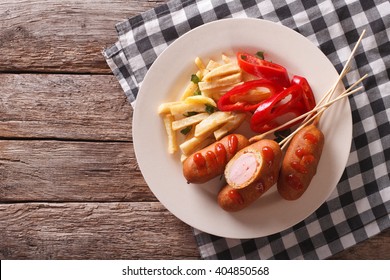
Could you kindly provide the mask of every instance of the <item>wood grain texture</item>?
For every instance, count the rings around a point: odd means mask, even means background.
[[[28,203],[26,204],[0,204],[0,259],[199,259],[199,252],[196,247],[191,228],[178,220],[158,203]]]
[[[0,1],[0,47],[3,57],[0,61],[0,72],[40,72],[63,73],[101,73],[112,74],[103,57],[101,51],[115,43],[117,36],[115,29],[115,24],[121,21],[166,2],[166,0],[115,1],[99,0],[95,1],[73,0],[51,0],[45,1],[35,0]]]
[[[0,201],[6,202],[29,201],[136,201],[157,201],[147,186],[139,170],[135,157],[132,143],[96,142],[46,141],[9,141],[1,140],[0,145],[0,172],[1,176],[0,187]]]
[[[339,253],[338,253],[328,259],[339,260],[390,260],[390,229],[388,229],[378,234]]]
[[[60,75],[38,74],[1,74],[0,79],[0,138],[35,138],[66,139],[97,140],[131,141],[132,109],[117,81],[113,76],[97,75]]]

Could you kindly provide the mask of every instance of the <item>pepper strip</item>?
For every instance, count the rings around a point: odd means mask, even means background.
[[[249,91],[258,88],[267,88],[267,97],[273,96],[283,90],[281,86],[271,81],[264,79],[260,79],[244,82],[243,84],[236,86],[232,89],[223,95],[218,101],[217,106],[220,111],[244,111],[242,112],[251,111],[255,111],[258,107],[260,103],[265,100],[256,101],[252,100],[253,96],[249,94]]]
[[[238,64],[242,70],[248,73],[260,78],[264,78],[275,82],[284,87],[289,87],[290,83],[287,71],[284,67],[278,64],[268,61],[259,58],[253,55],[247,53],[237,52],[237,58]]]
[[[278,119],[280,120],[283,116],[287,117],[288,114],[292,114],[294,118],[305,113],[309,111],[305,104],[303,100],[303,90],[301,86],[297,85],[292,85],[281,92],[269,98],[261,103],[254,113],[251,119],[250,124],[251,128],[254,132],[263,133],[274,128],[279,126]],[[285,129],[290,127],[300,122],[301,121],[297,121],[285,127]],[[282,100],[288,99],[286,102]],[[288,97],[290,96],[289,100]]]

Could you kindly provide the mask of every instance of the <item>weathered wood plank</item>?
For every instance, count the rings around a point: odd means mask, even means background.
[[[138,168],[131,143],[51,141],[10,141],[0,140],[0,201],[6,202],[19,201],[157,201],[147,186]]]
[[[48,138],[71,139],[110,140],[131,141],[132,109],[117,81],[113,76],[103,75],[64,75],[26,74],[22,75],[14,74],[1,74],[0,79],[0,138]]]
[[[0,62],[0,72],[37,72],[52,72],[103,73],[111,73],[101,53],[102,50],[116,42],[117,36],[115,29],[115,24],[123,20],[166,2],[166,0],[143,0],[139,1],[117,0],[99,0],[95,1],[71,0],[50,0],[46,1],[30,0],[17,0],[0,2],[0,47],[2,55]]]
[[[199,253],[196,247],[191,228],[180,221],[171,214],[159,203],[31,203],[26,204],[16,204],[0,205],[0,259],[199,259]]]
[[[42,203],[0,204],[0,259],[196,259],[200,257],[194,239],[191,228],[174,217],[157,202],[147,203]],[[390,259],[390,229],[386,231],[344,251],[332,257],[331,259]]]
[[[333,256],[328,259],[343,260],[390,260],[390,228],[381,233],[366,240]]]

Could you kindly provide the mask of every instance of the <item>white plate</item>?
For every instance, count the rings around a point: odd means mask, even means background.
[[[312,213],[328,198],[340,179],[349,155],[352,133],[352,119],[348,100],[339,101],[323,115],[321,126],[326,138],[322,157],[317,172],[309,188],[300,199],[293,201],[286,201],[279,196],[275,186],[251,206],[238,213],[228,213],[220,209],[215,199],[222,182],[217,178],[204,185],[187,184],[182,174],[182,167],[178,156],[170,156],[167,151],[167,139],[162,120],[157,113],[158,106],[164,102],[177,100],[195,71],[194,59],[197,55],[205,60],[210,58],[219,59],[222,52],[242,50],[253,52],[264,50],[267,58],[286,67],[290,75],[296,74],[306,77],[311,85],[317,100],[333,85],[338,76],[337,71],[323,53],[307,39],[298,33],[284,26],[267,21],[255,19],[226,19],[203,25],[185,34],[168,47],[158,58],[147,73],[139,92],[133,120],[133,134],[135,151],[140,169],[149,187],[162,204],[172,213],[182,221],[202,231],[219,236],[231,238],[253,238],[265,236],[282,231],[300,222]]]

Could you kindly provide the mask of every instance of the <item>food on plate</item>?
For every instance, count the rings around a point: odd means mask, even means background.
[[[308,112],[314,108],[316,103],[312,90],[307,80],[303,77],[294,74],[291,82],[280,81],[280,76],[273,79],[268,79],[273,71],[280,71],[281,67],[285,72],[285,68],[274,63],[270,66],[264,62],[260,65],[260,62],[254,63],[251,61],[264,60],[247,54],[238,53],[237,57],[240,65],[252,73],[262,76],[256,72],[264,72],[268,75],[261,75],[268,78],[258,78],[254,80],[245,81],[236,86],[220,97],[217,103],[218,109],[222,111],[247,112],[251,112],[250,125],[253,132],[260,133],[264,133],[282,125],[299,116]],[[303,121],[300,119],[285,126],[284,129],[289,128]],[[283,77],[287,77],[287,71]],[[276,69],[272,71],[272,66]]]
[[[282,152],[278,143],[272,140],[263,139],[244,148],[237,153],[228,163],[225,170],[225,177],[228,184],[222,188],[218,194],[217,200],[220,207],[229,212],[233,212],[241,210],[245,208],[254,202],[276,183],[282,158]]]
[[[200,69],[196,72],[197,73],[192,75],[190,81],[192,82],[188,83],[188,84],[181,97],[180,98],[181,101],[183,101],[188,97],[199,94],[198,83],[201,79],[202,79],[203,75],[208,71],[203,68],[198,68]],[[204,63],[202,62],[198,62],[201,61],[201,60],[197,58],[194,62],[198,65],[197,63]]]
[[[275,83],[265,79],[258,79],[245,82],[235,87],[221,97],[218,101],[217,105],[219,110],[224,111],[237,111],[252,112],[256,110],[261,103],[268,98],[282,91],[283,87]]]
[[[238,113],[232,113],[233,117],[232,120],[229,121],[218,129],[214,131],[214,136],[216,140],[220,140],[223,136],[228,134],[231,131],[233,131],[237,128],[242,124],[246,117],[246,114]]]
[[[366,74],[337,97],[332,99],[336,87],[331,88],[323,97],[313,110],[308,112],[307,119],[298,128],[279,143],[282,150],[290,143],[285,154],[282,164],[278,181],[277,188],[281,196],[287,200],[295,200],[301,197],[307,189],[316,173],[319,162],[321,157],[325,139],[324,135],[319,128],[319,122],[325,110],[335,102],[352,94],[362,89],[363,87],[353,88],[368,76]],[[338,79],[337,84],[348,71],[343,70]],[[305,81],[301,79],[295,81],[302,83],[303,89]]]
[[[176,131],[177,130],[185,129],[185,128],[195,124],[199,123],[210,116],[209,115],[208,113],[198,113],[200,114],[195,114],[186,118],[181,119],[172,121],[172,129]]]
[[[302,77],[303,76],[294,75],[291,80],[291,84],[293,85],[295,84],[301,87],[303,91],[303,96],[302,96],[304,104],[305,104],[306,108],[310,109],[310,110],[314,108],[316,105],[316,103],[314,95],[310,86],[306,78]]]
[[[229,154],[226,160],[218,160],[225,163],[210,167],[213,163],[212,155],[217,154],[214,149],[231,136],[226,137],[242,125],[246,120],[250,120],[250,126],[255,133],[274,127],[287,120],[286,115],[290,114],[289,119],[306,112],[316,104],[308,82],[303,77],[295,76],[290,83],[286,69],[282,66],[265,60],[262,51],[254,55],[243,52],[239,52],[232,56],[222,54],[222,59],[218,61],[210,59],[206,65],[199,56],[195,58],[195,64],[198,69],[195,74],[191,75],[189,83],[180,97],[179,101],[172,101],[161,104],[157,110],[163,119],[168,138],[168,152],[173,154],[179,151],[181,153],[180,158],[183,165],[183,174],[189,183],[203,183],[223,173],[223,168],[227,161],[236,151]],[[199,168],[203,161],[207,162],[207,168]],[[245,146],[249,144],[245,138]],[[210,161],[204,161],[208,156]],[[203,155],[203,151],[210,153]],[[196,169],[194,163],[198,162]]]
[[[184,91],[181,95],[178,101],[173,101],[160,104],[158,111],[164,122],[165,129],[168,137],[168,153],[173,154],[180,150],[181,154],[181,161],[183,161],[194,152],[220,139],[239,127],[246,118],[246,114],[238,112],[222,112],[217,109],[217,101],[222,95],[233,87],[243,82],[241,70],[236,63],[226,55],[222,55],[222,61],[218,62],[210,59],[206,66],[198,56],[195,60],[195,64],[198,69],[195,74],[191,75],[190,80]]]
[[[241,70],[237,64],[228,62],[230,63],[223,64],[218,67],[216,67],[206,74],[203,79],[202,83],[210,82],[220,80],[221,78],[228,77],[233,77],[238,74],[240,77],[241,73]]]
[[[211,69],[208,73],[204,75],[203,79],[199,82],[199,86],[202,91],[202,88],[206,89],[215,88],[220,86],[229,85],[237,83],[241,81],[241,69],[237,64],[233,63],[227,63]]]
[[[162,116],[168,137],[168,152],[172,154],[180,150],[183,167],[183,174],[188,183],[204,183],[224,173],[228,184],[224,190],[232,188],[229,194],[239,191],[243,193],[245,204],[238,206],[234,204],[234,200],[225,198],[223,190],[219,200],[221,207],[229,211],[236,211],[245,207],[251,203],[276,182],[281,154],[279,146],[270,140],[261,141],[252,145],[248,148],[242,149],[250,144],[245,136],[238,134],[232,134],[246,119],[250,119],[250,127],[255,133],[267,131],[311,110],[315,105],[315,100],[309,84],[305,78],[295,75],[290,82],[286,69],[282,66],[264,59],[263,52],[253,55],[243,52],[239,52],[232,58],[223,54],[221,62],[210,59],[206,65],[198,56],[194,61],[198,69],[195,74],[191,75],[189,83],[182,94],[179,101],[173,101],[164,103],[159,106],[158,112]],[[273,155],[272,166],[266,156]],[[300,122],[299,120],[287,126],[290,127]],[[245,176],[240,178],[241,170]],[[238,173],[238,181],[234,177]],[[263,147],[267,142],[269,146]],[[229,167],[225,170],[227,162]],[[229,161],[234,155],[234,160]],[[246,164],[252,162],[251,166]]]
[[[310,184],[313,177],[316,173],[318,164],[321,156],[324,143],[324,135],[318,127],[314,124],[310,124],[299,131],[294,135],[287,149],[283,160],[277,185],[278,192],[285,200],[295,200],[302,196]]]
[[[309,91],[303,91],[302,87],[297,84],[293,84],[293,85],[276,94],[259,104],[251,119],[250,124],[252,130],[259,133],[264,133],[277,127],[313,109],[315,105],[315,101],[310,103],[305,100],[314,100],[313,95],[309,96]],[[299,120],[283,128],[286,129],[298,124],[302,120]],[[307,93],[308,97],[304,97]]]
[[[261,78],[267,79],[275,82],[284,87],[289,87],[290,83],[288,75],[286,68],[280,65],[264,59],[264,54],[260,52],[260,54],[254,55],[248,53],[242,52],[237,52],[237,58],[238,64],[242,70],[255,76]]]
[[[304,77],[294,76],[290,83],[287,71],[284,67],[276,63],[264,60],[264,52],[259,52],[255,55],[244,52],[237,52],[235,56],[222,55],[221,62],[210,59],[206,65],[199,56],[195,58],[195,64],[198,69],[191,77],[189,83],[182,94],[179,101],[166,102],[160,105],[158,111],[163,118],[168,138],[168,151],[172,154],[180,150],[182,162],[191,154],[213,142],[217,141],[241,126],[246,119],[250,120],[250,127],[254,133],[261,133],[274,128],[298,116],[311,110],[315,105],[315,100],[309,84]],[[291,127],[301,121],[297,121],[288,126]]]
[[[218,100],[221,96],[236,85],[242,83],[243,79],[242,73],[241,69],[237,65],[237,63],[227,60],[227,56],[223,55],[224,61],[222,64],[213,60],[210,60],[206,67],[207,74],[204,77],[198,84],[199,85],[199,89],[203,95],[207,96],[214,99],[214,100]]]
[[[229,114],[225,112],[218,111],[212,114],[211,114],[205,119],[198,124],[195,128],[195,129],[194,133],[195,137],[200,137],[203,135],[207,135],[211,133],[224,124],[232,119],[233,119],[233,115]]]
[[[172,127],[172,123],[174,119],[172,115],[170,114],[165,114],[163,117],[164,124],[166,131],[168,135],[168,152],[171,153],[175,153],[177,150],[177,138],[175,132]]]
[[[206,141],[212,140],[213,142],[228,134],[232,130],[239,126],[243,121],[243,117],[235,113],[231,113],[223,112],[218,111],[209,115],[201,121],[199,121],[193,129],[191,125],[186,127],[191,129],[188,134],[188,138],[179,146],[183,156],[188,156],[193,153],[197,150],[202,148],[203,143]],[[223,129],[223,127],[227,127],[229,129]]]
[[[244,136],[239,134],[231,134],[226,136],[220,140],[194,153],[184,160],[183,165],[183,174],[188,183],[195,183],[199,184],[204,183],[214,178],[223,174],[227,163],[237,152],[248,145],[249,143],[248,139]]]
[[[198,70],[191,75],[191,80],[178,101],[174,100],[160,105],[159,112],[162,116],[168,136],[169,153],[181,152],[182,172],[188,183],[201,184],[219,176],[222,187],[217,195],[217,202],[222,209],[228,212],[234,212],[242,210],[249,206],[275,185],[280,196],[287,200],[297,200],[306,191],[316,173],[324,145],[324,135],[319,128],[318,124],[323,111],[336,101],[353,93],[352,89],[357,82],[339,96],[331,100],[340,82],[348,71],[349,66],[345,66],[337,81],[317,104],[307,78],[294,74],[290,80],[286,67],[264,59],[264,54],[260,52],[255,55],[238,51],[234,57],[223,55],[221,62],[210,59],[206,65],[198,56],[195,61]],[[272,133],[280,136],[279,143],[269,139]],[[286,153],[282,152],[290,141]],[[289,131],[287,136],[280,132]],[[247,139],[252,133],[258,134]]]

